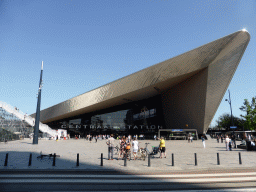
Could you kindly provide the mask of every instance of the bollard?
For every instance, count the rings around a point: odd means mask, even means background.
[[[126,168],[127,164],[127,155],[125,153],[124,160],[124,165]]]
[[[7,166],[8,162],[8,153],[6,153],[5,163],[4,166]]]
[[[219,154],[218,152],[217,155],[217,165],[220,165]]]
[[[32,153],[30,153],[29,162],[28,166],[31,166],[32,160]]]
[[[53,162],[52,166],[55,166],[56,157],[56,153],[55,152],[53,158]]]
[[[77,153],[77,162],[76,166],[79,166],[79,153]]]
[[[174,154],[172,152],[172,166],[174,166]]]
[[[241,155],[239,151],[239,164],[242,164]]]
[[[103,166],[103,153],[101,153],[101,166]]]
[[[197,155],[198,154],[194,153],[195,159],[195,166],[197,166]]]
[[[151,160],[151,155],[149,153],[148,158],[148,167],[152,166],[151,165],[150,158]]]

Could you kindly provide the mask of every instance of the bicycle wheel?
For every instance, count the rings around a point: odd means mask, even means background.
[[[146,150],[143,150],[142,153],[143,160],[145,161],[146,157],[147,159],[147,155],[148,155]]]

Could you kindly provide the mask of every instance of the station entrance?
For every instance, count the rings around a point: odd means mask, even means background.
[[[198,140],[198,134],[196,129],[159,129],[158,132],[158,138],[161,138],[159,137],[163,136],[168,140],[187,140],[189,136],[192,136],[194,140]],[[162,131],[162,134],[161,133]]]

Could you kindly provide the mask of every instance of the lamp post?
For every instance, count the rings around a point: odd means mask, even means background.
[[[233,118],[232,111],[231,99],[230,94],[230,90],[228,90],[229,92],[229,99],[225,99],[225,101],[227,101],[230,105],[231,114],[231,118],[232,126],[234,126]],[[234,129],[233,127],[234,141],[234,148],[236,148],[236,137],[234,133]]]
[[[33,143],[34,144],[38,144],[38,137],[39,129],[40,115],[40,111],[41,95],[42,83],[43,67],[43,60],[42,62],[41,71],[39,84],[38,97],[37,104],[37,108],[35,120],[34,130]]]

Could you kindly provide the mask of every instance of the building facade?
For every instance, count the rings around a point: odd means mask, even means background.
[[[107,134],[111,133],[126,134],[143,134],[149,136],[156,134],[159,129],[196,129],[199,134],[206,132],[211,121],[223,97],[250,40],[250,34],[246,31],[239,31],[204,45],[185,53],[152,66],[85,93],[43,110],[42,109],[40,118],[41,122],[48,124],[52,128],[58,129],[60,128],[67,129],[71,134]]]

